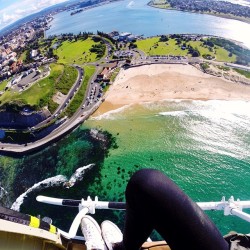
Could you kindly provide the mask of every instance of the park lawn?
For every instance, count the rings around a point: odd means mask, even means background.
[[[206,54],[210,54],[211,56],[215,56],[214,52],[208,51],[210,50],[206,47],[202,46],[202,42],[200,41],[190,41],[185,44],[192,46],[193,48],[197,48],[200,53],[201,56]]]
[[[77,79],[78,73],[77,69],[71,66],[65,65],[64,67],[64,71],[62,76],[59,81],[58,81],[56,85],[56,89],[60,92],[65,95],[68,94],[69,91]]]
[[[89,38],[85,40],[80,40],[72,42],[68,41],[63,42],[61,46],[57,48],[54,52],[59,58],[58,63],[71,64],[75,63],[78,64],[82,64],[88,62],[95,62],[96,60],[96,53],[92,53],[88,50],[95,44],[99,44],[100,43],[96,43],[90,38]]]
[[[232,55],[232,57],[229,57],[229,52],[223,48],[218,46],[215,46],[219,49],[216,49],[216,59],[217,61],[230,62],[236,62],[236,58],[237,59],[235,54]]]
[[[1,104],[3,104],[9,102],[15,101],[32,106],[41,108],[47,104],[49,100],[52,96],[54,92],[54,89],[55,83],[63,73],[64,67],[63,65],[55,64],[51,64],[51,72],[49,76],[41,80],[35,84],[25,91],[20,93],[16,92],[12,92],[11,90],[6,91],[0,98]]]
[[[64,66],[62,65],[56,64],[52,64],[51,67],[51,72],[49,76],[35,84],[30,88],[26,91],[25,91],[19,96],[22,98],[27,101],[28,104],[32,106],[37,105],[41,107],[43,106],[43,101],[41,104],[41,100],[44,100],[44,104],[48,104],[45,102],[48,101],[51,96],[53,95],[54,91],[54,87],[57,80],[59,80],[60,76],[62,75],[64,70]]]
[[[148,55],[173,55],[186,56],[188,51],[186,50],[182,50],[177,44],[176,46],[176,41],[173,39],[169,39],[169,41],[165,42],[159,42],[160,37],[152,37],[154,38],[150,38],[142,40],[137,41],[136,43],[138,47],[138,49],[143,51]],[[155,45],[158,44],[158,46]]]
[[[183,50],[181,48],[181,44],[180,46],[176,45],[176,40],[174,39],[169,39],[169,41],[165,42],[159,42],[159,37],[152,37],[154,38],[143,39],[145,40],[140,40],[136,42],[138,49],[143,51],[148,55],[167,55],[190,56],[192,55],[188,55],[188,51],[187,49]],[[223,48],[218,46],[214,46],[217,48],[212,50],[212,52],[206,47],[202,46],[202,42],[200,41],[188,41],[190,42],[186,42],[186,44],[191,46],[195,49],[197,48],[201,55],[210,54],[210,55],[215,57],[217,61],[230,62],[235,62],[236,60],[236,55],[233,54],[232,57],[229,57],[229,52]],[[155,45],[158,44],[158,46]]]
[[[69,117],[71,117],[77,110],[80,106],[83,101],[84,97],[85,97],[86,91],[88,84],[89,80],[94,73],[96,68],[93,66],[87,65],[89,66],[84,66],[84,77],[83,82],[81,86],[71,102],[70,103],[65,112],[65,114]]]
[[[207,54],[209,54],[214,57],[216,61],[231,62],[235,62],[236,60],[236,55],[232,55],[232,57],[229,57],[229,52],[223,48],[219,46],[216,45],[213,49],[213,51],[209,51],[208,47],[205,47],[201,45],[204,44],[200,41],[191,41],[186,43],[190,45],[194,48],[197,48],[199,51],[201,56]]]
[[[7,80],[5,80],[1,82],[0,83],[0,91],[3,91],[5,88],[9,80],[8,78]]]

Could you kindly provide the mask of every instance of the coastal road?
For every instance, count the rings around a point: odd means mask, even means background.
[[[77,92],[77,91],[81,85],[82,84],[84,72],[82,68],[78,66],[74,65],[74,66],[78,71],[78,75],[76,80],[65,98],[60,104],[54,113],[55,114],[53,114],[42,122],[38,124],[32,128],[34,130],[42,127],[48,123],[53,119],[57,117],[59,114],[63,112],[63,111],[67,106],[73,97]]]
[[[84,122],[99,106],[103,100],[98,95],[102,95],[102,91],[99,83],[95,83],[94,80],[97,74],[98,74],[98,70],[96,70],[94,75],[90,79],[88,84],[87,93],[81,105],[71,118],[67,120],[45,137],[41,139],[34,142],[22,144],[18,144],[0,143],[0,152],[23,154],[32,151],[39,149],[63,136]],[[76,89],[80,87],[79,85],[83,82],[83,76],[84,72],[83,69],[78,66],[76,66],[79,72],[78,77],[74,85],[69,92],[69,93],[63,103],[59,106],[57,110],[54,114],[53,117],[60,112],[70,100],[76,92]],[[41,126],[45,123],[47,123],[46,120],[43,122],[38,125]],[[48,118],[47,120],[49,120],[53,118]],[[95,89],[95,91],[92,90]]]
[[[56,129],[50,134],[40,140],[31,143],[21,144],[8,144],[0,143],[0,152],[10,153],[23,154],[42,148],[52,142],[57,140],[81,124],[98,108],[102,101],[103,100],[99,100],[92,108],[84,112],[80,109],[66,122]]]
[[[96,71],[89,80],[85,98],[83,96],[83,101],[81,105],[75,113],[71,118],[67,120],[45,137],[37,141],[30,143],[22,144],[8,144],[0,143],[0,152],[10,152],[23,154],[29,151],[39,149],[52,142],[56,140],[75,128],[86,120],[99,106],[102,102],[102,89],[99,83],[94,81],[102,68],[108,64],[104,63],[99,66],[99,63],[95,63],[96,67]],[[51,119],[55,119],[69,103],[80,86],[83,81],[84,70],[80,67],[75,65],[78,71],[78,77],[70,91],[65,99],[60,105],[53,115],[42,123],[38,124],[34,129],[38,128],[51,121]],[[134,61],[135,65],[131,66],[137,66],[155,63],[188,63],[188,60],[186,58],[176,57],[146,57],[142,54],[140,54],[142,59]],[[197,61],[200,59],[191,59]]]

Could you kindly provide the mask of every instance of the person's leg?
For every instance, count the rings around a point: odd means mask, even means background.
[[[197,205],[173,182],[165,175],[161,171],[150,169],[143,169],[135,173],[131,178],[127,186],[126,193],[126,216],[123,240],[123,244],[127,250],[138,250],[146,240],[153,229],[157,230],[170,246],[172,250],[181,250],[185,249],[200,250],[224,250],[229,249],[228,243],[224,239],[216,227]]]

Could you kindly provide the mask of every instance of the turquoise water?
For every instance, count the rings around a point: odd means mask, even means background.
[[[154,8],[147,6],[148,0],[135,0],[137,1],[124,0],[105,5],[82,12],[76,15],[70,16],[70,12],[63,12],[55,15],[55,19],[51,22],[52,28],[46,32],[47,36],[56,34],[58,35],[62,33],[73,33],[77,34],[81,31],[90,31],[95,33],[98,30],[108,32],[115,30],[132,32],[133,34],[149,36],[163,34],[186,33],[194,33],[214,35],[236,40],[243,43],[250,48],[250,37],[249,32],[250,28],[250,24],[245,23],[235,20],[226,19],[208,15],[170,10],[163,10]]]
[[[46,178],[60,174],[70,177],[76,169],[91,163],[96,163],[95,167],[85,175],[82,181],[73,188],[67,189],[63,187],[47,189],[41,192],[33,193],[27,197],[21,211],[34,215],[48,216],[52,218],[57,226],[67,231],[77,211],[71,208],[66,209],[47,205],[42,205],[35,201],[35,196],[40,194],[54,197],[78,199],[97,195],[100,200],[123,201],[126,184],[132,173],[141,168],[155,168],[164,172],[172,179],[195,201],[219,201],[225,195],[227,200],[231,195],[242,200],[249,200],[250,180],[250,102],[238,101],[188,101],[174,100],[154,103],[147,103],[124,107],[90,119],[78,129],[62,140],[40,152],[17,159],[6,157],[0,157],[0,177],[1,185],[9,192],[6,198],[8,204],[34,184]],[[223,234],[227,233],[231,230],[246,233],[250,233],[250,224],[231,216],[226,218],[221,211],[208,213]],[[112,147],[92,138],[89,132],[93,127],[107,132],[112,135],[114,142]],[[122,226],[124,213],[120,214],[114,214],[108,211],[97,211],[95,217],[100,222],[104,219],[110,219]],[[0,202],[6,202],[3,198]]]
[[[47,178],[61,173],[69,176],[78,168],[91,163],[98,163],[94,170],[86,175],[81,184],[71,189],[58,188],[54,190],[47,190],[41,193],[58,197],[78,199],[78,198],[97,195],[103,200],[124,200],[124,192],[128,179],[132,173],[141,168],[147,167],[160,169],[176,182],[182,189],[196,201],[218,201],[225,195],[227,199],[232,195],[243,200],[250,199],[249,191],[250,187],[250,102],[238,101],[164,101],[130,106],[90,119],[77,130],[59,142],[38,153],[17,159],[6,157],[0,157],[0,186],[4,187],[9,193],[3,202],[9,204],[19,195],[35,183]],[[155,9],[147,6],[147,0],[130,1],[126,0],[95,8],[70,17],[68,12],[58,13],[52,23],[52,27],[46,34],[57,34],[69,32],[92,31],[100,30],[108,32],[112,30],[129,31],[135,34],[142,34],[148,36],[166,33],[201,33],[221,36],[237,40],[242,42],[250,47],[250,40],[249,35],[250,25],[238,21],[191,13]],[[66,231],[76,211],[65,210],[63,218],[54,207],[47,209],[48,205],[43,206],[35,203],[35,194],[27,200],[23,211],[27,213],[49,215],[63,226]],[[222,212],[209,212],[209,216],[213,219],[223,234],[231,230],[246,233],[250,232],[250,225],[234,217],[225,217]],[[91,138],[88,131],[91,127],[107,131],[112,134],[117,146],[113,147],[107,152],[107,148]],[[105,211],[106,218],[119,218]],[[67,225],[63,224],[67,217]],[[9,191],[14,188],[14,192]]]
[[[126,107],[117,111],[112,111],[100,116],[91,119],[84,124],[85,129],[94,127],[108,131],[115,137],[118,147],[110,150],[109,155],[105,160],[100,173],[101,177],[101,185],[105,190],[108,181],[112,186],[108,193],[109,199],[118,199],[122,196],[129,174],[137,169],[146,167],[160,169],[176,182],[182,189],[196,201],[220,201],[223,195],[228,199],[232,195],[236,198],[249,199],[250,181],[250,158],[249,154],[250,130],[250,102],[236,101],[166,101],[157,103],[150,103]],[[231,217],[224,217],[222,212],[209,212],[209,214],[223,233],[233,230],[241,232],[250,232],[250,225],[238,219]]]

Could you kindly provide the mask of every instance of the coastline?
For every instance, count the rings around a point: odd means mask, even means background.
[[[204,12],[200,11],[196,11],[182,10],[176,9],[171,7],[162,7],[164,8],[159,7],[156,5],[150,5],[151,0],[147,5],[154,8],[159,9],[168,10],[172,10],[191,13],[203,14],[213,16],[229,19],[231,19],[243,22],[250,24],[250,18],[242,17],[240,17],[233,15],[221,13]]]
[[[127,105],[131,105],[146,102],[155,102],[170,99],[209,100],[243,100],[250,101],[250,85],[246,85],[230,81],[223,78],[210,75],[202,72],[196,68],[190,65],[168,64],[155,64],[153,65],[147,65],[134,68],[124,69],[120,71],[115,81],[110,87],[105,96],[105,100],[93,115],[96,116],[103,114],[109,111],[117,109]]]

